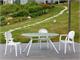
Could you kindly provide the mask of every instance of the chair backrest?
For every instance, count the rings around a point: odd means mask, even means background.
[[[39,33],[48,33],[47,29],[41,29],[40,28]],[[49,37],[47,36],[40,36],[39,38],[43,40],[44,40]]]
[[[74,40],[75,32],[76,31],[70,31],[67,36],[68,39],[71,40],[69,39]]]
[[[40,28],[39,33],[47,33],[49,32],[45,29],[41,29]]]
[[[13,42],[12,36],[11,32],[7,31],[9,32],[5,32],[4,36],[5,34],[5,37],[6,43],[10,43]]]

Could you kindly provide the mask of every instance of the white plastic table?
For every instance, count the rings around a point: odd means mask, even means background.
[[[27,57],[29,55],[30,49],[32,45],[32,41],[35,39],[33,37],[47,36],[47,37],[54,37],[60,35],[56,33],[24,33],[24,34],[22,34],[22,36],[26,36],[26,37],[29,37],[30,39],[29,43],[26,45],[26,48],[23,50],[23,53],[27,48],[28,47]],[[49,41],[57,53],[59,53],[55,46],[54,43],[49,39]],[[28,46],[29,46],[29,47]]]

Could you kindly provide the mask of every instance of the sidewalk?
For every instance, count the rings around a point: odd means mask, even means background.
[[[32,47],[31,48],[29,56],[26,56],[27,49],[24,53],[23,51],[21,55],[19,53],[19,49],[18,51],[18,55],[16,58],[14,51],[15,53],[14,48],[12,52],[13,53],[9,53],[9,49],[6,56],[4,56],[4,52],[5,44],[0,44],[0,60],[80,60],[80,44],[79,43],[75,43],[76,51],[75,55],[73,51],[72,48],[70,52],[67,48],[67,52],[66,56],[63,52],[63,48],[64,48],[62,43],[62,47],[60,48],[62,48],[59,54],[55,53],[57,52],[51,47],[53,46],[49,46],[52,48],[47,49],[46,43],[42,43],[42,49],[39,48],[39,44],[37,43],[33,43]],[[25,48],[26,44],[27,43],[23,44],[22,45],[22,50]],[[53,43],[55,44],[57,49],[58,49],[58,43],[56,42]]]

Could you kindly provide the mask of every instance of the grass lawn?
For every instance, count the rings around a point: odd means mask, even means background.
[[[57,17],[43,23],[29,27],[14,31],[15,32],[11,32],[13,33],[13,37],[15,38],[15,41],[28,42],[29,39],[26,40],[26,38],[22,36],[21,35],[21,34],[27,32],[25,33],[30,32],[38,32],[38,30],[42,28],[46,28],[49,32],[55,32],[61,34],[69,32],[68,31],[68,14],[66,10],[64,13],[64,14],[61,15]],[[30,20],[25,20],[27,21],[17,23],[12,25],[8,25],[0,27],[0,32],[4,32],[9,30],[12,29],[19,27],[21,27],[25,25],[26,26],[30,24],[32,24],[38,22],[47,18],[55,15],[61,11],[63,8],[64,10],[63,6],[66,5],[67,7],[67,4],[58,4],[60,5],[55,5],[55,8],[51,9],[49,13],[35,18],[31,18]],[[78,30],[79,26],[79,22],[78,24],[79,16],[78,17],[79,12],[79,2],[73,1],[72,0],[71,11],[71,30],[74,30],[76,32],[75,41],[76,42],[80,42],[79,37],[79,28]],[[5,42],[3,34],[4,33],[0,33],[0,43],[4,43]],[[53,42],[55,40],[56,41],[60,40],[57,38],[59,37],[55,38],[52,38]],[[56,20],[56,23],[52,22],[55,20]]]

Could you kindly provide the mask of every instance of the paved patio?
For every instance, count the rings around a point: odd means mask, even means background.
[[[32,47],[31,48],[29,56],[26,56],[26,51],[24,52],[22,52],[21,56],[19,53],[19,49],[18,52],[18,56],[16,57],[14,52],[14,48],[12,52],[13,53],[9,53],[9,51],[8,51],[6,56],[4,56],[4,52],[5,44],[0,44],[0,60],[80,60],[80,50],[79,52],[80,48],[80,44],[79,43],[75,43],[76,51],[75,55],[72,49],[69,51],[67,48],[67,52],[66,56],[63,52],[63,43],[62,45],[61,49],[62,48],[59,54],[55,53],[57,52],[51,47],[53,46],[50,46],[50,49],[47,49],[46,43],[43,43],[42,45],[42,49],[39,48],[39,44],[37,43],[33,43]],[[58,49],[58,43],[56,42],[54,43],[57,49]],[[22,49],[24,49],[26,45],[26,43],[24,44],[22,44]]]

